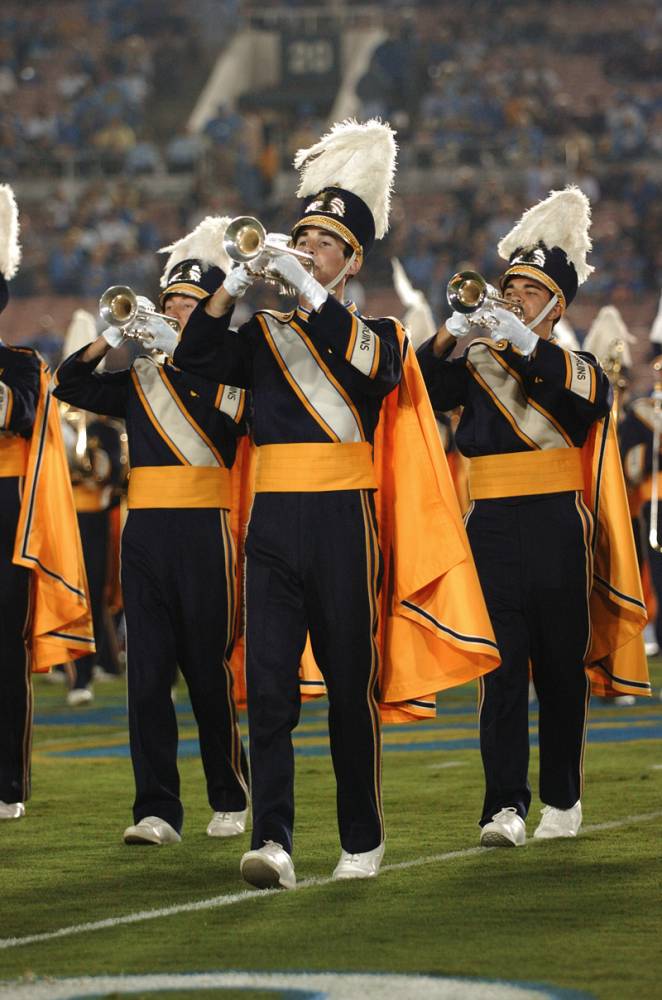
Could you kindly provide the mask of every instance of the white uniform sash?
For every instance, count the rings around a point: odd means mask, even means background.
[[[141,399],[155,427],[184,464],[196,466],[223,466],[221,456],[187,412],[168,381],[162,367],[148,357],[138,357],[133,366],[133,372],[139,386]]]
[[[470,344],[467,365],[472,375],[487,391],[493,399],[497,407],[508,420],[517,434],[535,448],[543,449],[569,447],[571,443],[560,427],[544,409],[527,395],[524,387],[512,371],[499,362],[495,354],[498,348],[481,343]]]
[[[329,373],[322,366],[300,334],[288,323],[281,322],[269,314],[263,313],[259,315],[269,331],[268,342],[286,378],[307,410],[329,435],[332,440],[342,442],[357,442],[364,439],[357,417]]]

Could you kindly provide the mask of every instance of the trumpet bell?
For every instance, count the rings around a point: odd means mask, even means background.
[[[122,327],[130,324],[135,317],[138,310],[137,297],[130,287],[117,285],[108,288],[102,295],[99,302],[99,316],[110,326]]]
[[[447,300],[453,310],[465,314],[470,314],[481,307],[488,295],[488,285],[485,279],[477,272],[470,270],[455,273],[448,283],[447,290]]]
[[[252,260],[259,255],[266,243],[266,231],[257,218],[246,216],[240,216],[232,220],[227,227],[223,243],[225,251],[231,259],[238,263],[242,263]]]
[[[480,273],[472,270],[467,270],[456,273],[447,283],[447,302],[454,311],[467,315],[474,313],[485,304],[492,306],[499,306],[512,312],[522,321],[525,313],[519,303],[506,299],[499,295]],[[475,325],[492,329],[498,322],[496,318],[490,315],[471,321]]]

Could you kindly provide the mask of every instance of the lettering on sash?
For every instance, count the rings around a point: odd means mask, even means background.
[[[378,339],[375,333],[364,323],[359,319],[357,319],[358,332],[352,353],[349,359],[350,364],[363,374],[369,377],[372,373],[375,360],[375,355],[378,348]]]
[[[239,420],[243,411],[243,405],[244,391],[237,386],[224,385],[218,405],[218,409],[235,421]]]
[[[591,367],[584,359],[572,352],[568,352],[568,356],[570,367],[570,378],[568,388],[574,393],[585,399],[590,400],[592,395],[593,385],[593,375]]]

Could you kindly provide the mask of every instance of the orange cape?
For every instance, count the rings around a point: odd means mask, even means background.
[[[13,557],[13,562],[33,571],[32,614],[30,644],[33,672],[46,672],[51,667],[86,655],[95,649],[86,576],[75,508],[56,401],[49,393],[47,367],[42,363],[40,377],[40,392],[29,452]]]
[[[582,450],[585,483],[584,498],[595,519],[592,543],[594,563],[590,610],[592,631],[590,648],[586,663],[593,693],[600,696],[635,695],[650,695],[651,691],[643,635],[647,617],[631,523],[631,518],[613,418],[608,416],[594,425]]]

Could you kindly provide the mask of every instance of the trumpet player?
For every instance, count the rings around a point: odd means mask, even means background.
[[[434,409],[464,408],[456,434],[457,447],[470,459],[470,506],[465,522],[502,659],[501,667],[480,680],[480,740],[486,787],[481,818],[481,846],[524,846],[531,793],[529,782],[528,689],[530,668],[539,703],[540,791],[543,813],[533,835],[537,839],[574,838],[582,823],[582,768],[590,679],[597,693],[628,694],[649,692],[641,632],[645,616],[616,443],[608,422],[612,396],[608,378],[591,355],[564,350],[554,342],[554,326],[592,270],[586,260],[590,214],[588,199],[571,186],[531,208],[499,245],[499,254],[509,262],[499,282],[503,305],[487,300],[471,315],[457,310],[418,353]],[[472,342],[461,357],[449,359],[456,342],[477,329],[477,320],[488,333]],[[622,562],[618,581],[608,555],[617,533]],[[598,506],[598,495],[607,491],[612,502]]]
[[[234,836],[244,831],[249,803],[245,758],[238,727],[229,659],[234,638],[234,549],[229,527],[230,488],[229,473],[243,426],[246,393],[231,386],[217,385],[182,372],[169,361],[178,335],[163,317],[186,319],[185,298],[197,304],[224,278],[222,244],[214,239],[217,219],[208,218],[188,237],[172,247],[162,280],[163,314],[150,317],[150,302],[133,301],[125,288],[102,299],[104,311],[117,312],[130,324],[136,316],[152,353],[137,357],[130,370],[96,373],[95,368],[108,351],[122,343],[127,326],[112,326],[85,348],[65,360],[56,371],[54,392],[59,398],[87,410],[125,419],[130,463],[128,514],[122,537],[121,575],[127,634],[127,676],[130,743],[136,790],[132,824],[124,832],[124,843],[165,845],[180,842],[183,818],[177,762],[177,726],[170,688],[177,665],[186,680],[198,728],[201,755],[212,814],[206,833],[215,837]]]
[[[175,354],[175,363],[203,374],[224,372],[254,393],[253,435],[257,454],[256,490],[246,542],[246,662],[253,813],[252,844],[239,863],[243,879],[260,888],[296,886],[293,859],[294,759],[291,735],[300,715],[299,666],[308,635],[328,691],[330,745],[337,786],[337,814],[342,852],[332,875],[335,880],[376,878],[384,852],[381,775],[380,703],[399,702],[390,711],[408,711],[407,718],[435,708],[432,692],[477,676],[497,664],[495,645],[449,482],[443,498],[432,466],[418,497],[434,505],[447,528],[442,543],[455,547],[458,588],[466,587],[471,618],[452,633],[477,636],[471,652],[447,645],[438,660],[426,656],[431,644],[443,645],[442,630],[427,629],[434,617],[411,604],[411,619],[402,614],[394,628],[403,639],[394,675],[405,660],[412,670],[406,680],[400,673],[389,700],[389,680],[379,666],[385,625],[378,604],[384,564],[380,550],[374,496],[380,462],[372,454],[378,420],[391,414],[398,425],[401,380],[420,373],[400,325],[392,319],[364,318],[344,296],[346,280],[357,273],[370,246],[386,232],[396,150],[393,132],[385,123],[339,123],[311,149],[300,151],[295,162],[301,167],[301,209],[292,230],[292,247],[310,256],[312,274],[291,253],[266,254],[266,269],[296,290],[298,305],[288,313],[260,311],[236,332],[228,328],[234,302],[256,278],[244,264],[230,273],[208,302],[194,312]],[[412,438],[399,438],[408,456],[425,454],[417,402],[424,400],[428,439],[443,457],[424,389],[410,389],[402,392]],[[445,565],[433,527],[426,545],[425,593],[436,596]],[[422,461],[408,467],[402,494],[421,482]],[[394,451],[382,460],[397,475]]]
[[[0,821],[23,817],[31,786],[32,692],[31,672],[47,672],[51,666],[77,658],[94,649],[84,565],[57,410],[48,393],[47,368],[33,349],[0,343]],[[18,213],[12,190],[6,185],[0,186],[0,313],[9,300],[8,281],[16,272],[21,257],[18,241]]]

